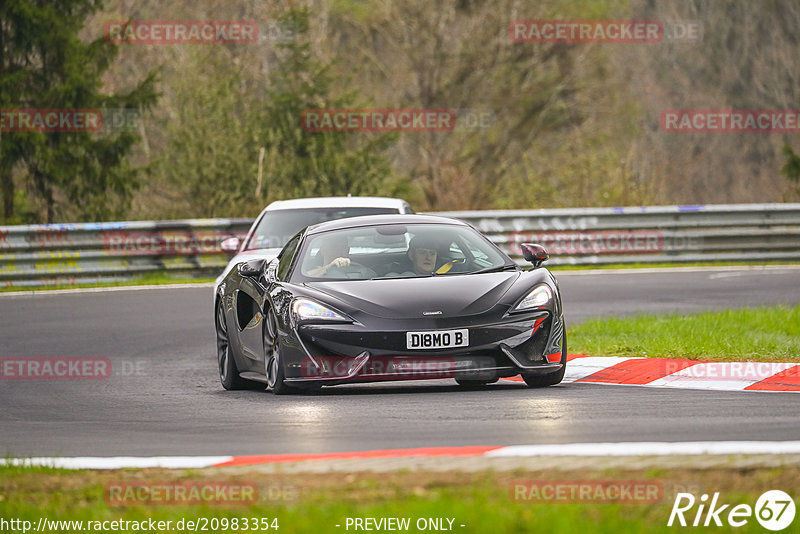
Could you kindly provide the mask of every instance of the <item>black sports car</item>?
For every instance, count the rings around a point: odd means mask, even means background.
[[[290,239],[275,260],[256,259],[240,263],[216,284],[215,319],[220,379],[225,389],[269,388],[276,394],[292,393],[298,389],[357,382],[451,378],[466,386],[477,386],[520,374],[529,386],[548,386],[561,382],[566,366],[566,337],[558,285],[549,271],[539,266],[549,257],[541,246],[522,244],[525,259],[533,264],[533,270],[523,270],[477,230],[460,220],[428,215],[374,215],[331,221],[309,226]]]

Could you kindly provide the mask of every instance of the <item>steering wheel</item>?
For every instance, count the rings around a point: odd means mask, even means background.
[[[328,270],[325,277],[338,278],[359,279],[372,278],[378,275],[372,270],[358,263],[352,263],[346,267],[333,267]]]

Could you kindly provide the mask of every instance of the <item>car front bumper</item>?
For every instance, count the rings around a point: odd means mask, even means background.
[[[286,383],[329,385],[360,382],[454,378],[491,381],[496,378],[525,374],[546,374],[559,371],[564,365],[562,358],[563,317],[554,317],[548,309],[517,316],[507,316],[496,322],[467,324],[463,321],[449,323],[435,322],[404,324],[402,330],[369,329],[359,324],[306,324],[295,327],[283,347],[286,365]],[[470,343],[469,347],[431,350],[410,350],[406,348],[406,331],[416,331],[454,329],[469,328]]]

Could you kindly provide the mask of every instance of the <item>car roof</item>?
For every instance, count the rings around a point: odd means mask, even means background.
[[[384,197],[374,197],[345,196],[341,197],[326,197],[306,198],[274,201],[265,208],[266,211],[323,207],[332,207],[336,208],[357,207],[390,208],[394,208],[402,211],[407,202],[401,199]]]
[[[469,226],[466,222],[453,218],[435,215],[411,214],[388,214],[386,215],[375,215],[352,217],[323,222],[308,227],[307,234],[315,234],[333,230],[390,224],[431,224]]]

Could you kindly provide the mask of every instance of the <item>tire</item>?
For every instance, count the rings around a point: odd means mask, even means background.
[[[267,381],[267,387],[276,395],[296,394],[298,390],[290,386],[285,383],[285,369],[281,357],[281,349],[277,334],[277,322],[272,308],[269,308],[264,323],[264,341],[265,363],[265,370]]]
[[[562,381],[565,374],[567,361],[567,346],[566,333],[564,333],[562,340],[562,355],[561,360],[562,368],[556,372],[545,374],[522,374],[522,378],[529,387],[544,387],[558,384]]]
[[[215,318],[215,326],[217,342],[217,355],[218,369],[222,386],[227,390],[253,390],[264,389],[264,384],[257,382],[244,379],[239,376],[239,372],[234,359],[230,345],[226,319],[222,302],[218,300]]]
[[[465,379],[456,378],[455,380],[459,386],[467,388],[479,388],[491,384],[495,383],[500,379],[496,378],[489,380]]]

